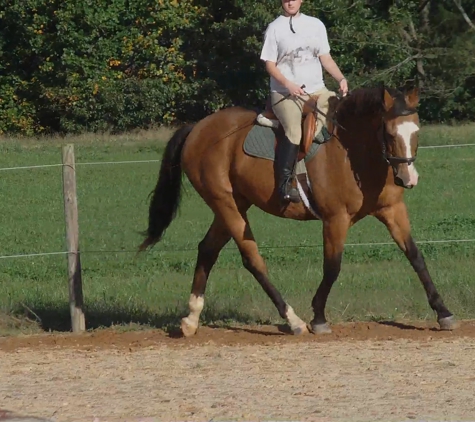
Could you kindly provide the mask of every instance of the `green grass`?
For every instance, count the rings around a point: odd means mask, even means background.
[[[177,324],[186,311],[198,243],[204,235],[212,219],[212,213],[188,183],[179,215],[167,231],[164,240],[148,253],[136,259],[135,251],[142,238],[138,233],[146,228],[148,203],[147,196],[156,183],[158,163],[77,166],[80,239],[87,324],[91,328],[115,325],[137,328],[152,326],[167,328]],[[331,293],[327,309],[331,321],[411,318],[434,319],[423,290],[409,264],[395,245],[385,246],[348,246],[345,252],[342,272]],[[419,186],[406,194],[415,240],[459,239],[475,239],[475,215],[473,203],[475,147],[419,150],[417,165],[421,177]],[[65,247],[61,167],[0,172],[0,255],[63,251]],[[0,334],[49,330],[70,330],[65,255],[0,260]],[[251,208],[250,221],[273,282],[301,316],[308,321],[312,317],[310,303],[322,274],[321,222],[299,222],[276,218]],[[202,321],[206,323],[281,323],[277,311],[251,275],[243,268],[234,243],[230,243],[222,253],[209,281]],[[136,160],[154,160],[160,158],[164,140],[148,137],[54,140],[5,140],[0,143],[0,168],[7,167],[61,163],[61,143],[75,142],[76,162]],[[473,318],[475,314],[473,268],[475,243],[445,244],[420,244],[435,283],[450,309],[460,318]],[[472,143],[473,126],[458,127],[425,127],[421,134],[421,145]],[[367,218],[351,229],[347,243],[376,242],[391,242],[385,227],[374,219]]]

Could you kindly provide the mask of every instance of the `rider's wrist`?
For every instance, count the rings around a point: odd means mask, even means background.
[[[339,79],[338,82],[339,83],[340,83],[344,80],[346,80],[346,77],[343,77]]]

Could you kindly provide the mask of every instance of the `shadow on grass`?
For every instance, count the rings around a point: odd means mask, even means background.
[[[152,312],[148,310],[140,310],[109,306],[93,306],[85,307],[86,330],[91,330],[110,327],[136,330],[152,328],[161,329],[173,337],[181,335],[180,326],[181,319],[188,314],[187,308],[167,310],[161,313]],[[69,307],[51,303],[31,305],[27,310],[23,309],[11,312],[11,317],[18,319],[25,318],[30,322],[35,321],[40,331],[71,332],[71,320]],[[233,309],[218,309],[210,303],[202,313],[200,319],[200,325],[212,328],[224,328],[234,330],[246,330],[236,325],[254,325],[258,324],[267,325],[274,324],[269,320],[261,320],[250,314],[240,312]],[[285,326],[278,326],[280,331],[285,332]]]

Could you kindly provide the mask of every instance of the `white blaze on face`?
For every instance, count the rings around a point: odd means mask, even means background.
[[[409,158],[412,156],[411,147],[411,138],[413,134],[420,130],[418,125],[413,122],[403,122],[397,126],[397,134],[403,139],[405,148],[405,158]],[[410,177],[410,182],[413,186],[417,185],[419,176],[414,164],[415,163],[408,164],[408,169]]]

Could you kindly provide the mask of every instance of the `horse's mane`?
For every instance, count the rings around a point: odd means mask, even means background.
[[[383,110],[383,101],[384,95],[383,86],[378,87],[364,88],[358,88],[354,90],[339,103],[338,108],[338,118],[343,118],[347,116],[361,116],[381,113]],[[402,111],[407,108],[404,98],[404,94],[396,89],[387,87],[385,88],[395,100],[394,110]]]

